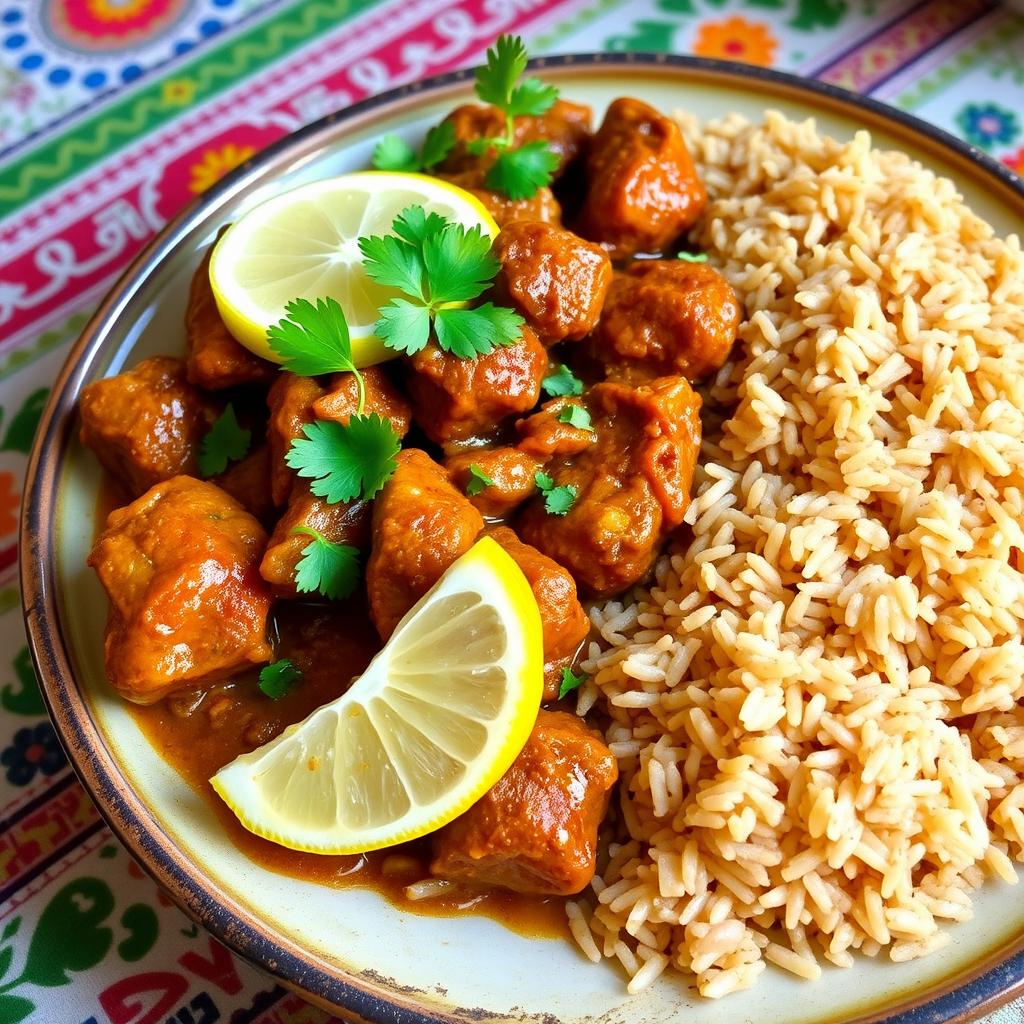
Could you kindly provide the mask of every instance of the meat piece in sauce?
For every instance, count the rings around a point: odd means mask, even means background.
[[[519,221],[502,228],[493,249],[502,266],[495,282],[496,295],[502,304],[510,304],[522,314],[541,340],[548,345],[565,340],[579,340],[589,333],[597,323],[612,277],[611,261],[600,246],[586,241],[569,231],[541,222]]]
[[[543,115],[520,115],[514,119],[514,146],[518,147],[530,142],[543,141],[558,155],[559,161],[554,174],[555,179],[583,151],[590,137],[592,112],[588,106],[558,99]],[[455,109],[446,119],[455,129],[455,146],[438,169],[450,173],[481,169],[486,170],[492,165],[497,155],[495,149],[479,155],[470,153],[466,144],[479,139],[502,137],[506,130],[505,115],[494,106],[467,104]]]
[[[487,188],[485,181],[485,172],[477,169],[454,173],[437,175],[474,195],[486,208],[501,229],[518,220],[540,221],[557,225],[561,224],[561,207],[550,188],[541,186],[529,199],[514,200],[501,193]]]
[[[580,645],[589,633],[590,622],[577,596],[576,585],[569,573],[557,563],[530,545],[522,542],[512,529],[506,526],[496,526],[486,532],[511,555],[530,584],[540,612],[543,634],[545,688],[543,698],[545,702],[557,699],[562,668],[571,664]]]
[[[303,436],[303,427],[319,418],[345,423],[358,408],[358,394],[354,375],[346,372],[332,375],[325,385],[315,378],[301,377],[286,371],[280,373],[268,394],[269,417],[268,434],[271,462],[271,493],[275,505],[280,506],[286,503],[296,475],[283,460],[293,440]],[[382,368],[372,367],[362,371],[366,393],[364,413],[375,412],[390,421],[401,438],[407,432],[410,422],[410,405],[394,386]]]
[[[271,599],[268,588],[259,575],[258,566],[267,535],[256,519],[216,485],[184,475],[159,483],[129,505],[112,512],[88,559],[109,596],[110,608],[105,636],[106,676],[123,697],[141,704],[151,704],[173,690],[224,678],[245,667],[267,661],[272,653],[266,639],[266,621]]]
[[[567,407],[581,404],[581,400],[567,397],[559,397],[546,402],[539,411],[517,423],[516,428],[520,438],[517,449],[545,463],[555,456],[570,456],[587,450],[595,442],[594,430],[572,425],[560,418]]]
[[[601,739],[573,714],[541,710],[527,744],[502,778],[476,804],[434,835],[431,871],[434,876],[479,886],[500,886],[517,892],[548,895],[570,895],[581,891],[595,875],[597,832],[618,774],[615,758]]]
[[[443,469],[420,449],[404,449],[397,457],[398,467],[374,501],[371,554],[366,567],[366,585],[371,616],[382,639],[386,640],[404,615],[433,585],[453,562],[471,547],[484,524],[479,513],[468,500],[453,487]]]
[[[415,419],[430,439],[439,444],[494,435],[502,420],[529,410],[536,404],[548,363],[546,350],[532,330],[524,324],[522,337],[512,345],[497,347],[487,355],[465,360],[445,352],[432,342],[409,359],[411,371],[407,380],[407,387],[413,406]]]
[[[256,448],[242,459],[229,465],[226,471],[212,481],[237,501],[248,511],[263,523],[273,512],[270,488],[271,473],[269,447],[265,443]]]
[[[618,259],[640,252],[661,253],[694,224],[706,205],[707,195],[676,122],[639,100],[622,97],[611,104],[600,128],[593,138],[586,160],[588,189],[580,216],[580,231],[585,237],[601,243]]]
[[[589,348],[594,358],[605,365],[607,371],[636,381],[669,374],[681,374],[693,382],[717,370],[725,362],[735,340],[740,320],[740,308],[732,287],[720,273],[709,266],[674,260],[637,262],[624,273],[616,273]]]
[[[370,537],[370,505],[364,501],[328,503],[322,498],[312,494],[307,481],[298,479],[293,487],[285,511],[274,529],[260,565],[260,574],[273,588],[276,597],[301,597],[295,586],[295,570],[305,548],[312,542],[309,534],[293,532],[299,528],[313,529],[330,542],[362,548],[368,545]]]
[[[189,382],[209,390],[217,390],[245,384],[270,384],[277,371],[276,365],[255,355],[239,343],[229,332],[220,315],[209,280],[209,265],[213,247],[210,246],[192,279],[185,316],[187,344],[187,369]]]
[[[517,524],[520,536],[569,570],[582,590],[595,597],[618,593],[641,580],[651,566],[663,535],[680,523],[688,503],[701,435],[699,398],[683,377],[664,377],[635,388],[621,383],[604,382],[594,386],[585,396],[596,434],[594,442],[578,454],[551,460],[546,469],[558,485],[575,486],[578,498],[565,516],[549,515],[538,497],[526,506]]]
[[[536,492],[535,474],[542,468],[542,463],[532,456],[509,446],[500,447],[472,449],[452,455],[445,460],[445,466],[455,487],[465,494],[482,515],[491,518],[503,518]],[[471,470],[474,466],[493,482],[474,495],[468,495],[467,488],[472,478]]]
[[[134,498],[157,483],[177,475],[197,473],[197,459],[202,440],[219,413],[216,406],[188,382],[184,363],[180,359],[153,356],[126,372],[94,382],[83,389],[79,404],[82,423],[80,437],[83,444],[93,449],[103,466],[123,483]]]

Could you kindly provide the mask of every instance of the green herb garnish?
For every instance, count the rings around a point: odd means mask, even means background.
[[[382,309],[374,331],[388,347],[411,356],[425,348],[432,330],[441,349],[462,359],[489,354],[496,347],[514,344],[521,336],[523,318],[512,310],[487,302],[474,308],[452,308],[452,304],[468,302],[482,294],[490,285],[501,265],[491,251],[492,240],[477,226],[467,229],[434,213],[428,215],[422,207],[416,205],[402,212],[393,223],[391,235],[359,238],[366,273],[377,282],[400,291],[406,298],[392,298]]]
[[[264,667],[259,674],[258,687],[264,694],[274,700],[278,700],[287,694],[294,684],[302,678],[302,672],[288,659],[281,659]]]
[[[583,393],[583,382],[564,364],[558,364],[550,375],[544,378],[541,387],[550,397],[577,396]]]
[[[469,479],[465,487],[465,493],[470,497],[478,495],[486,488],[494,485],[494,481],[479,468],[475,463],[469,466]]]
[[[359,551],[354,547],[329,541],[320,532],[308,527],[296,527],[290,532],[311,537],[313,541],[303,549],[301,558],[296,566],[295,577],[296,590],[301,593],[317,592],[329,599],[339,599],[349,596],[355,589],[359,576]]]
[[[699,253],[679,252],[677,255],[677,259],[691,263],[707,263],[709,258],[707,253]]]
[[[251,431],[240,426],[236,417],[233,405],[229,403],[202,440],[198,461],[198,466],[201,474],[205,479],[224,472],[230,462],[244,458],[248,451],[251,441]]]
[[[577,488],[573,485],[556,486],[552,477],[542,472],[537,472],[535,476],[535,482],[544,498],[545,508],[549,515],[565,516],[573,506],[577,497]]]
[[[284,368],[302,376],[351,371],[355,377],[358,390],[357,410],[344,425],[328,420],[317,420],[303,427],[304,438],[294,439],[284,459],[302,477],[312,479],[311,492],[331,503],[371,497],[378,492],[397,466],[395,457],[400,449],[400,441],[390,422],[375,413],[365,414],[365,385],[362,373],[354,364],[348,327],[343,310],[333,297],[312,303],[302,298],[286,305],[287,318],[268,329],[268,344],[281,357]]]
[[[593,431],[590,413],[582,406],[574,403],[570,403],[562,408],[557,418],[560,423],[567,424],[575,428]]]
[[[563,699],[571,692],[579,688],[582,684],[588,678],[586,674],[575,675],[570,668],[564,667],[561,671],[561,681],[558,695],[558,699]]]
[[[473,140],[467,147],[471,153],[481,154],[493,149],[499,151],[496,161],[487,172],[485,183],[488,188],[502,192],[514,200],[530,199],[540,187],[548,186],[559,159],[546,141],[535,141],[513,149],[515,131],[514,118],[522,115],[539,116],[548,111],[558,98],[558,90],[536,78],[527,78],[518,83],[527,66],[526,48],[520,37],[502,35],[487,52],[485,65],[476,70],[476,93],[481,100],[496,107],[505,115],[506,125],[505,134],[496,137]]]
[[[452,149],[456,141],[454,124],[449,121],[444,121],[428,130],[421,149],[418,154],[408,143],[395,134],[388,134],[382,137],[375,147],[372,158],[372,166],[379,170],[410,172],[429,171],[442,162]]]

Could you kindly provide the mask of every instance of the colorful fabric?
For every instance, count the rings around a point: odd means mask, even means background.
[[[168,218],[227,171],[276,138],[361,97],[436,72],[474,63],[499,32],[525,34],[533,52],[640,49],[699,54],[794,70],[879,97],[947,129],[1024,175],[1024,17],[990,0],[526,0],[510,4],[483,0],[0,0],[0,1023],[151,1024],[224,1021],[233,1024],[324,1024],[331,1020],[225,950],[175,910],[112,837],[65,762],[34,679],[21,624],[16,577],[17,516],[27,456],[43,404],[69,344],[122,268]],[[1024,1021],[1024,1001],[990,1017],[1000,1024]]]

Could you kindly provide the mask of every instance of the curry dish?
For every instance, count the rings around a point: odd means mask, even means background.
[[[439,877],[459,884],[443,904],[477,906],[487,891],[560,897],[584,890],[595,872],[600,828],[618,772],[606,743],[558,695],[564,668],[572,668],[591,627],[582,601],[619,594],[643,579],[687,508],[701,436],[699,382],[723,364],[735,338],[741,311],[729,283],[710,266],[675,257],[707,199],[677,124],[637,99],[614,101],[595,133],[588,107],[559,100],[544,115],[515,118],[517,141],[545,140],[559,157],[552,184],[516,202],[484,186],[493,151],[475,155],[471,142],[493,132],[497,109],[468,105],[451,112],[455,144],[436,172],[482,200],[501,229],[493,249],[501,265],[491,295],[524,318],[520,340],[473,359],[457,358],[432,341],[413,356],[364,370],[366,410],[388,420],[403,444],[394,473],[373,500],[328,503],[286,464],[287,449],[314,418],[344,424],[357,408],[354,374],[306,377],[283,371],[239,345],[224,325],[210,289],[208,254],[194,275],[186,314],[187,356],[159,356],[86,388],[81,399],[81,440],[94,451],[128,503],[110,513],[89,559],[112,601],[104,648],[109,682],[130,701],[151,740],[189,781],[209,795],[208,777],[241,752],[254,749],[341,692],[410,609],[482,534],[495,539],[525,573],[541,613],[545,666],[544,704],[526,746],[502,780],[464,815],[413,847],[338,860],[289,855],[285,869],[329,880]],[[365,593],[342,603],[313,603],[296,590],[296,566],[309,539],[297,527],[365,551]],[[199,446],[229,399],[261,443],[212,479],[200,479]],[[280,701],[269,700],[256,688],[254,669],[285,655],[301,669],[304,680]],[[581,395],[542,399],[542,383],[562,363],[586,386]],[[565,514],[551,515],[536,482],[544,474],[577,496]],[[253,855],[280,868],[286,861],[233,825],[233,832]],[[509,898],[498,895],[483,903],[508,918]],[[582,426],[563,414],[569,405],[587,410]],[[541,918],[519,914],[519,926],[536,929]],[[473,472],[490,482],[474,494]]]

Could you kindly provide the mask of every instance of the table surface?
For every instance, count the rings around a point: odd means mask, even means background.
[[[478,62],[486,46],[503,30],[525,35],[532,53],[597,50],[658,50],[734,59],[791,70],[873,95],[961,136],[1024,175],[1024,16],[985,0],[412,0],[0,0],[0,1024],[28,1021],[50,1024],[325,1024],[332,1020],[225,950],[175,909],[114,839],[67,765],[40,698],[22,628],[16,572],[17,519],[27,454],[43,403],[71,341],[126,263],[165,221],[230,168],[281,135],[357,99],[423,76]],[[990,1023],[1024,1022],[1024,1000],[988,1017]]]

